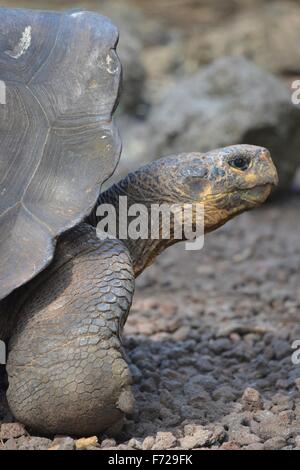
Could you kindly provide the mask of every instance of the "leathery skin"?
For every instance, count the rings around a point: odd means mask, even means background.
[[[7,369],[9,382],[7,396],[10,407],[15,417],[29,427],[41,433],[69,433],[81,435],[90,435],[122,426],[123,414],[132,412],[134,402],[130,389],[131,377],[124,357],[120,334],[130,307],[134,290],[134,277],[129,253],[121,241],[109,239],[100,242],[91,226],[83,224],[63,236],[58,245],[54,262],[42,275],[38,283],[28,290],[28,295],[18,313],[17,325],[10,340]]]

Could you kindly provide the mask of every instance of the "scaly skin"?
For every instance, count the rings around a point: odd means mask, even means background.
[[[120,429],[124,414],[132,412],[134,401],[130,389],[131,378],[120,340],[123,326],[130,308],[134,289],[134,277],[141,273],[162,250],[179,240],[99,240],[93,227],[84,223],[64,235],[59,241],[54,262],[38,277],[9,299],[3,307],[12,313],[13,322],[0,325],[0,337],[11,333],[7,368],[9,384],[7,395],[9,404],[16,418],[38,432],[45,434],[62,434],[89,435],[109,430],[114,433]],[[204,154],[187,154],[165,158],[150,164],[132,174],[103,194],[98,203],[110,202],[117,207],[119,195],[128,195],[129,203],[140,202],[150,208],[151,203],[203,203],[205,211],[205,233],[209,232],[224,224],[229,219],[264,202],[277,180],[277,175],[269,154],[265,149],[251,146],[235,146]],[[243,159],[237,163],[248,163],[243,169],[235,167],[236,158]],[[94,211],[88,221],[95,226],[97,219]]]
[[[119,335],[131,305],[134,288],[134,276],[128,251],[118,240],[111,240],[101,243],[90,226],[84,224],[62,237],[53,264],[43,274],[39,280],[30,286],[20,310],[17,326],[10,340],[7,368],[9,383],[7,395],[10,408],[16,418],[34,430],[44,434],[67,434],[90,435],[109,428],[122,420],[123,414],[131,412],[133,407],[133,399],[130,389],[131,377],[125,360]]]

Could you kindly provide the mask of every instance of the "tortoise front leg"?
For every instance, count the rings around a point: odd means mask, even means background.
[[[83,225],[69,233],[59,242],[55,262],[38,278],[39,284],[35,282],[29,297],[20,310],[15,331],[10,340],[7,368],[9,383],[7,395],[10,408],[16,418],[32,429],[44,434],[62,434],[89,435],[108,430],[116,430],[122,422],[124,413],[131,413],[134,402],[130,387],[131,377],[125,360],[119,335],[131,304],[134,287],[134,277],[130,258],[124,245],[118,240],[99,241],[91,227]]]

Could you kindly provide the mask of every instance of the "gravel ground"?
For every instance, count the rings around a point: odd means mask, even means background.
[[[85,448],[97,450],[105,448],[122,449],[194,449],[198,448],[223,449],[300,449],[300,365],[294,365],[291,360],[293,340],[300,339],[299,311],[300,307],[300,245],[299,228],[300,198],[294,197],[274,205],[265,205],[263,209],[242,215],[206,238],[203,252],[186,252],[183,245],[175,246],[162,255],[154,266],[147,270],[138,281],[134,304],[125,329],[125,340],[135,382],[134,388],[137,401],[136,412],[126,423],[123,433],[117,440],[103,437],[74,440],[70,437],[59,437],[48,439],[30,435],[21,425],[12,422],[3,397],[0,401],[0,417],[3,421],[0,430],[0,449],[60,449]]]

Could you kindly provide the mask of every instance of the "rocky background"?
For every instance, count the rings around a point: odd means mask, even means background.
[[[262,209],[239,217],[208,237],[201,253],[186,252],[180,245],[170,249],[138,280],[135,301],[125,329],[125,339],[131,362],[137,406],[134,415],[127,420],[123,433],[115,439],[105,436],[89,436],[78,441],[72,437],[36,437],[17,423],[13,423],[5,402],[3,384],[0,402],[0,449],[102,449],[106,448],[133,449],[205,448],[216,449],[300,449],[300,366],[292,363],[292,342],[300,339],[300,200],[299,196],[300,138],[300,108],[291,103],[291,83],[300,77],[300,0],[101,0],[76,2],[72,0],[7,1],[0,4],[56,9],[82,7],[97,10],[112,18],[120,30],[119,54],[124,68],[123,91],[117,117],[124,145],[123,155],[114,179],[145,162],[177,151],[206,151],[215,147],[238,143],[262,145],[270,148],[280,176],[280,187],[276,197]]]

